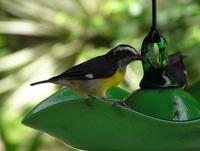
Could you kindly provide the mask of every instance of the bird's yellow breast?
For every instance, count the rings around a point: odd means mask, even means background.
[[[101,89],[104,90],[106,90],[112,87],[113,86],[114,86],[121,82],[124,78],[125,74],[125,70],[117,70],[115,74],[112,76],[108,78],[102,79]]]
[[[87,80],[70,80],[70,83],[66,86],[69,86],[70,87],[78,92],[86,93],[87,94],[91,95],[104,97],[105,96],[105,92],[110,88],[116,85],[121,82],[124,78],[125,74],[125,70],[117,70],[114,75],[111,76],[111,77],[99,79]]]

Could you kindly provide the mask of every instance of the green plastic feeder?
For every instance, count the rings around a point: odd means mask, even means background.
[[[149,115],[140,113],[136,111],[120,106],[115,107],[108,101],[97,99],[89,106],[85,103],[84,98],[88,97],[77,94],[69,89],[63,89],[45,100],[35,107],[23,120],[23,124],[46,133],[55,137],[67,144],[76,148],[91,151],[189,151],[189,150],[193,151],[200,149],[200,119],[196,119],[179,122],[157,118]],[[128,94],[126,91],[115,87],[107,93],[110,96],[114,96],[122,99],[122,97],[126,98]],[[199,113],[198,106],[194,108],[195,100],[186,94],[181,94],[184,92],[178,92],[184,97],[191,99],[192,103],[189,103],[195,111],[188,112],[188,117],[195,118]],[[167,117],[170,115],[167,114],[162,117]],[[167,95],[164,91],[163,97]],[[146,94],[146,97],[151,94]],[[174,92],[180,90],[173,90]],[[160,93],[156,91],[155,94]],[[130,103],[130,97],[128,99]],[[148,108],[154,107],[152,106]]]

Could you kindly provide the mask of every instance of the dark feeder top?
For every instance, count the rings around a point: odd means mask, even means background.
[[[167,51],[167,42],[164,37],[163,37],[159,34],[158,30],[152,27],[149,33],[145,38],[142,45],[142,49],[141,54],[146,60],[146,62],[143,62],[143,66],[144,74],[142,81],[140,83],[140,87],[145,89],[148,88],[162,88],[177,87],[181,87],[185,85],[187,81],[185,67],[183,63],[183,59],[182,54],[178,53],[171,55],[168,58]]]

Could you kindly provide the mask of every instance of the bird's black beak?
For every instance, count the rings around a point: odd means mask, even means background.
[[[144,57],[139,54],[137,55],[136,55],[132,57],[132,61],[137,60],[139,60],[143,62],[144,64],[146,61],[145,57]]]
[[[147,63],[146,62],[145,56],[144,58],[141,54],[138,59],[139,60],[143,62],[143,63]]]

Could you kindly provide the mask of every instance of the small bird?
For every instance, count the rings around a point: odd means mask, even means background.
[[[123,80],[126,72],[126,68],[128,64],[136,60],[143,60],[143,58],[136,50],[136,49],[131,46],[123,44],[122,44],[112,49],[107,53],[101,56],[96,57],[91,59],[87,61],[74,66],[63,73],[57,76],[50,78],[50,79],[37,82],[31,84],[31,86],[44,83],[52,83],[60,85],[69,87],[77,92],[86,94],[90,97],[96,97],[106,98],[106,91],[113,86],[117,85],[117,84]]]

